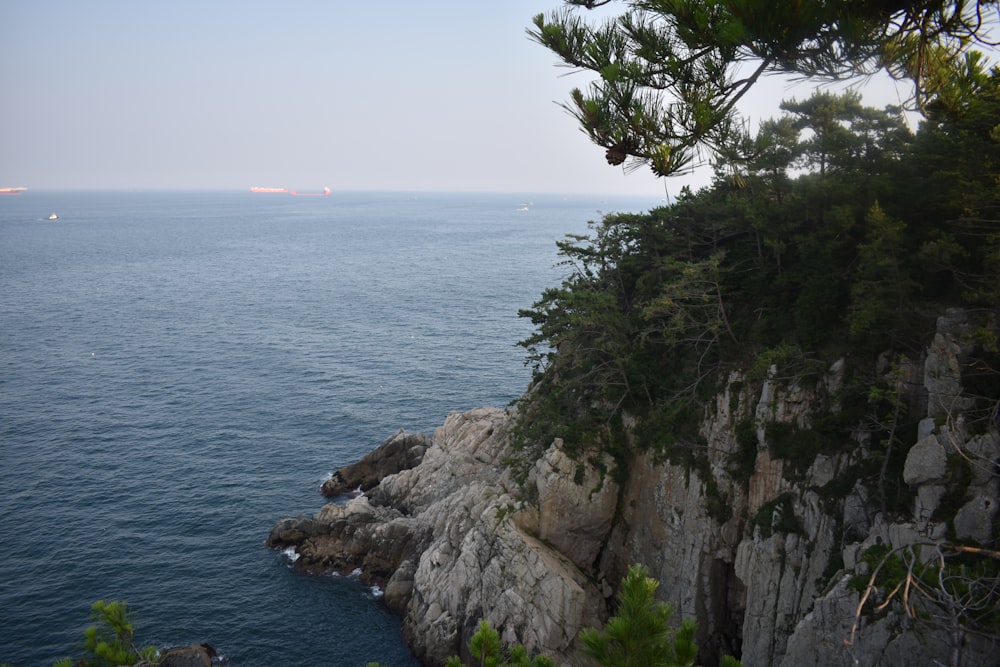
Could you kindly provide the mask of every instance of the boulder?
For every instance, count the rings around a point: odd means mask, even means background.
[[[981,545],[991,545],[994,533],[994,519],[996,515],[998,503],[996,497],[975,496],[961,507],[954,517],[954,525],[956,537],[960,540],[971,540]]]
[[[924,484],[943,481],[947,472],[947,457],[944,449],[937,437],[930,435],[920,440],[910,449],[905,461],[903,473],[903,479],[908,485],[917,486]]]
[[[384,588],[383,600],[389,609],[401,615],[405,612],[414,588],[414,578],[416,570],[416,563],[412,560],[405,560],[394,572]]]
[[[206,644],[166,649],[162,654],[158,663],[159,667],[212,667],[212,659],[217,655],[215,648]]]

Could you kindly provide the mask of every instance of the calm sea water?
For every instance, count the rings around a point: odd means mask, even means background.
[[[361,665],[374,660],[398,667],[417,664],[400,638],[399,620],[385,609],[378,594],[351,577],[304,576],[263,542],[278,519],[320,510],[319,485],[333,470],[358,458],[399,428],[429,432],[452,411],[508,403],[522,392],[530,377],[516,342],[530,334],[530,324],[515,315],[561,278],[554,242],[568,233],[582,233],[599,212],[648,210],[657,201],[558,196],[338,193],[322,199],[240,193],[29,193],[0,201],[0,662],[36,667],[77,653],[93,600],[126,598],[134,610],[140,642],[164,646],[210,642],[235,665]]]

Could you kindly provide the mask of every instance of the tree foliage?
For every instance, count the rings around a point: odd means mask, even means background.
[[[698,651],[695,641],[695,626],[692,620],[685,620],[680,629],[673,631],[669,625],[671,611],[669,606],[654,599],[659,583],[648,576],[647,570],[642,565],[633,565],[622,581],[616,614],[601,629],[589,628],[580,633],[581,653],[603,667],[688,667],[694,664]],[[445,667],[554,667],[555,662],[543,654],[530,659],[523,645],[515,645],[505,649],[496,630],[484,619],[467,644],[473,662],[469,666],[456,656],[449,659]],[[727,655],[722,662],[723,667],[739,667],[740,662]]]
[[[668,623],[672,612],[669,606],[654,599],[658,582],[647,576],[647,571],[642,566],[634,565],[629,569],[618,595],[618,611],[602,629],[585,629],[580,636],[584,654],[604,667],[687,667],[693,665],[697,655],[697,647],[694,642],[695,624],[688,618],[677,632],[671,630]]]
[[[975,93],[975,74],[981,59],[974,47],[984,42],[985,25],[997,7],[997,0],[855,0],[801,0],[793,3],[768,0],[623,0],[624,10],[614,18],[591,24],[578,10],[612,4],[610,0],[566,0],[564,10],[536,16],[528,35],[557,55],[565,65],[594,73],[597,77],[586,92],[574,89],[567,107],[594,143],[604,148],[609,164],[647,165],[661,177],[682,172],[696,160],[700,147],[731,162],[753,153],[751,143],[736,104],[763,75],[776,72],[837,81],[884,71],[913,83],[912,105],[924,111],[935,104],[964,105]]]
[[[56,663],[56,667],[115,667],[133,665],[143,660],[155,661],[158,649],[154,646],[139,647],[136,642],[131,612],[126,602],[121,600],[109,601],[97,600],[91,607],[91,618],[95,623],[84,630],[84,647],[85,655],[75,660],[66,659]]]
[[[518,644],[505,648],[502,643],[498,632],[492,627],[488,621],[482,620],[479,625],[477,632],[473,634],[468,643],[468,650],[474,661],[468,667],[555,667],[555,663],[549,657],[542,655],[530,657],[527,651],[523,645]],[[458,656],[452,656],[446,663],[446,667],[467,667]]]
[[[801,374],[812,372],[848,353],[856,368],[871,368],[877,355],[911,354],[926,344],[926,334],[944,308],[960,306],[972,312],[983,342],[968,364],[983,371],[977,418],[984,428],[1000,391],[994,354],[1000,311],[1000,73],[979,72],[976,86],[982,93],[961,108],[935,108],[915,135],[906,128],[898,108],[873,109],[862,106],[856,95],[819,93],[808,99],[783,103],[784,116],[764,124],[753,140],[755,154],[740,183],[721,172],[711,187],[682,193],[676,203],[641,214],[611,214],[592,224],[590,235],[569,237],[558,245],[569,273],[560,286],[547,289],[532,307],[521,312],[535,324],[535,333],[523,342],[535,371],[533,386],[520,401],[517,435],[525,447],[544,447],[560,436],[570,452],[598,446],[625,465],[632,441],[699,468],[705,445],[697,431],[703,401],[730,369],[760,368],[763,374],[778,356],[783,367]],[[871,383],[858,382],[844,401],[865,406]],[[635,422],[639,430],[628,436],[623,424]]]

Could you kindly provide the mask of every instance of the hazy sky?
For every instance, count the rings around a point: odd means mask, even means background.
[[[683,183],[703,184],[706,177],[655,179],[646,169],[628,174],[605,164],[602,149],[593,146],[558,102],[567,101],[569,88],[586,86],[587,77],[555,66],[555,56],[525,36],[532,15],[560,7],[558,0],[388,0],[372,2],[333,0],[241,1],[0,0],[0,185],[39,188],[245,188],[252,185],[343,190],[407,190],[618,193],[650,195],[675,194]],[[774,82],[764,85],[746,105],[755,118],[776,116],[780,97],[807,97],[809,89],[791,89]]]

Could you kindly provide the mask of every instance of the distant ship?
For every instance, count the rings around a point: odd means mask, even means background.
[[[288,193],[294,196],[330,196],[331,192],[330,188],[326,187],[322,192],[312,193],[302,193],[292,190]]]
[[[20,195],[28,189],[25,187],[0,187],[0,195]]]
[[[313,196],[331,196],[331,189],[327,187],[321,192],[315,192],[311,193],[307,192],[299,192],[295,190],[290,190],[285,188],[271,187],[262,187],[254,186],[250,188],[250,193],[281,194],[288,194],[301,197],[304,196],[308,197]]]
[[[59,216],[55,213],[50,214],[47,219],[51,221],[55,221],[59,219]]]

